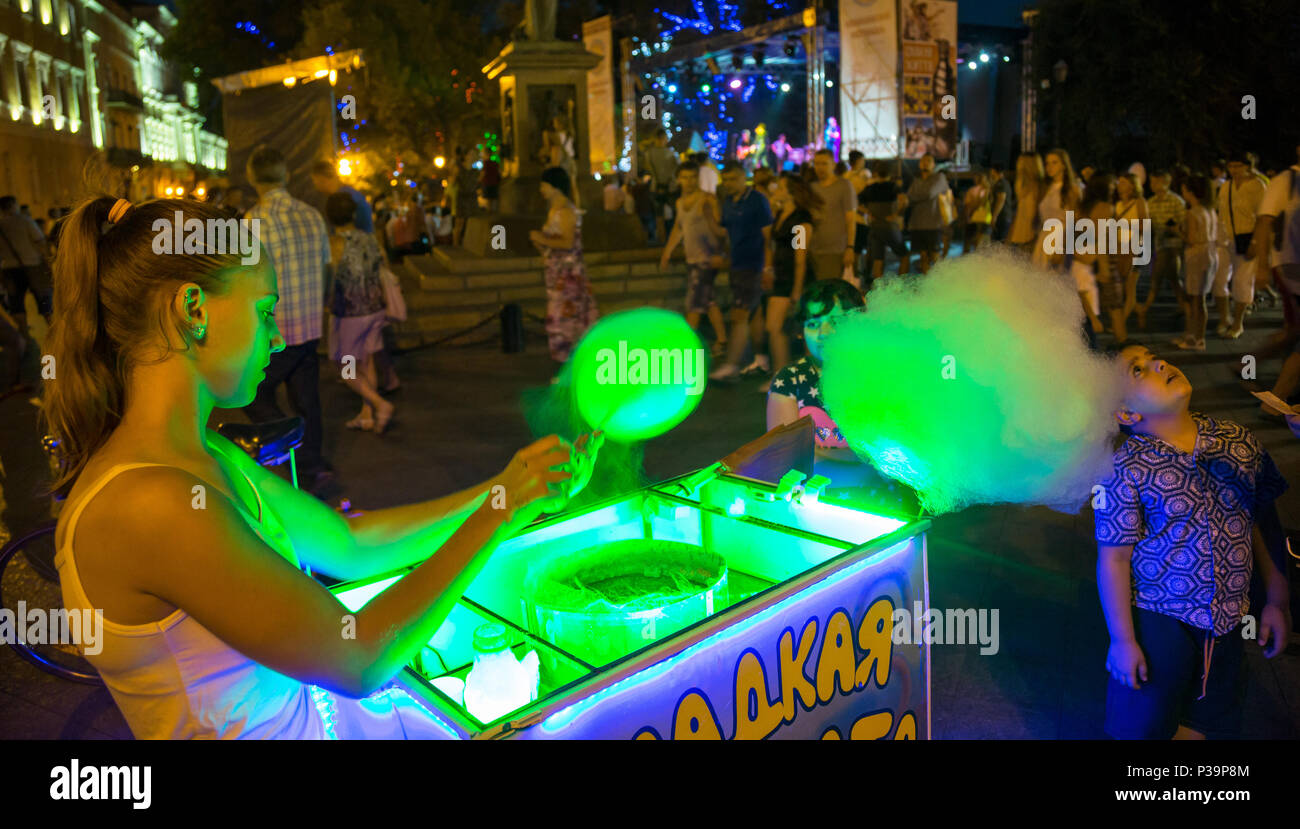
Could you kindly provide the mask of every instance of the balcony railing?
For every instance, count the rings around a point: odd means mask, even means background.
[[[139,111],[144,111],[144,104],[141,97],[126,90],[110,88],[105,91],[105,98],[106,102],[109,107],[126,107],[135,109]]]

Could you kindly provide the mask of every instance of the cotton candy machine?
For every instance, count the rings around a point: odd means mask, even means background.
[[[723,557],[696,545],[650,538],[619,541],[543,561],[530,568],[524,584],[524,615],[531,632],[591,664],[606,664],[645,645],[701,621],[727,605],[727,565]]]
[[[394,681],[428,708],[450,738],[601,739],[709,738],[908,739],[929,736],[928,653],[924,642],[893,642],[894,612],[902,609],[922,619],[928,607],[923,518],[828,503],[826,478],[812,474],[813,423],[808,419],[765,435],[757,449],[748,446],[706,468],[538,521],[499,546],[422,652]],[[505,630],[504,646],[520,661],[535,651],[541,667],[535,700],[488,722],[467,710],[462,694],[479,653],[474,636],[488,623]],[[354,612],[395,582],[400,572],[333,587],[343,605]]]

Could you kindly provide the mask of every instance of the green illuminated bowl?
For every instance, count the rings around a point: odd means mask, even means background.
[[[524,608],[530,631],[593,666],[603,666],[702,620],[727,605],[727,564],[721,556],[697,546],[676,542],[636,539],[608,544],[541,562],[530,569],[525,581]]]

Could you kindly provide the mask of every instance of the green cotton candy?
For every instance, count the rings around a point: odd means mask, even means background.
[[[842,320],[823,345],[822,395],[828,411],[854,452],[886,474],[914,488],[926,510],[937,515],[981,503],[1039,504],[1075,513],[1110,472],[1122,378],[1113,360],[1089,350],[1082,335],[1083,309],[1071,279],[1062,274],[1045,271],[1009,249],[992,249],[940,262],[927,276],[882,279],[868,294],[866,310]]]

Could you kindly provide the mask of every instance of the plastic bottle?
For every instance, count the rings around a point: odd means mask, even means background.
[[[509,649],[506,628],[501,624],[489,623],[478,627],[474,634],[475,660],[465,682],[464,699],[466,710],[483,723],[491,722],[536,700],[539,681],[539,660],[536,651],[531,651],[520,661]]]

